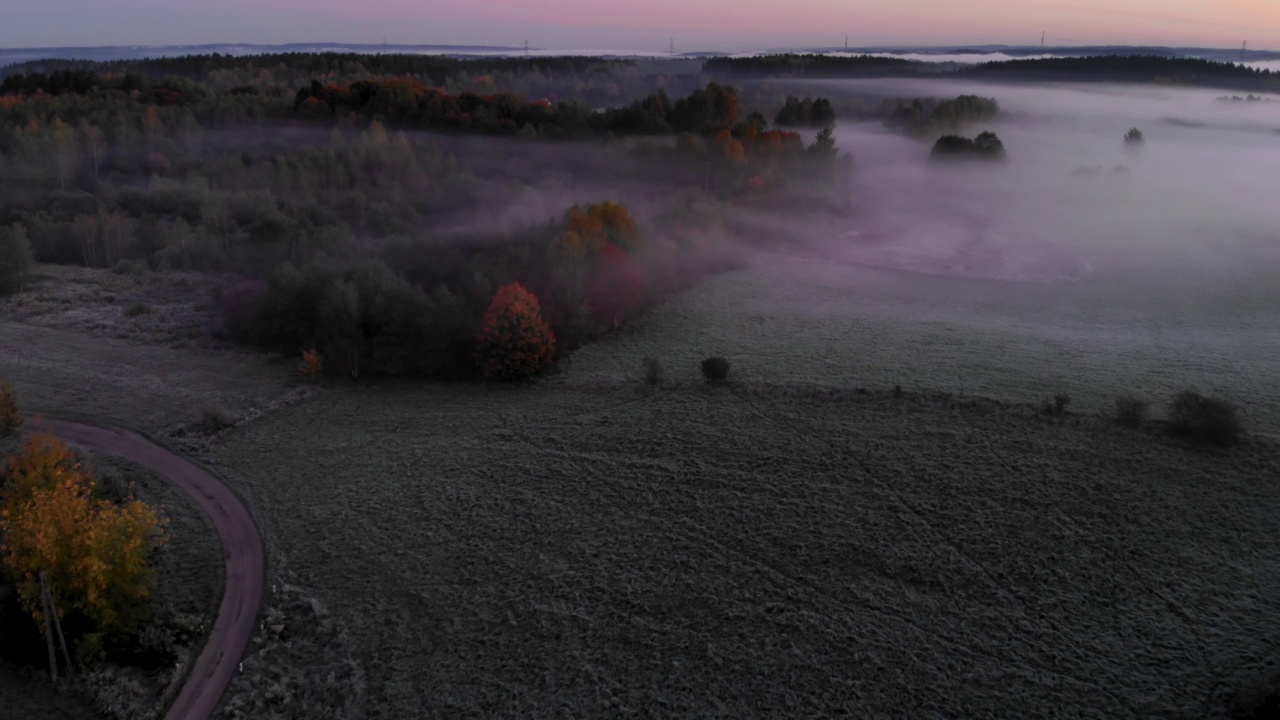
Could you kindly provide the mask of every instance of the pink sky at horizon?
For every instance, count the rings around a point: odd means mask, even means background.
[[[1044,30],[1051,45],[1098,44],[1237,46],[1247,39],[1251,48],[1280,50],[1280,0],[965,0],[718,0],[536,0],[474,0],[465,3],[436,0],[233,0],[211,3],[164,0],[21,0],[0,29],[0,47],[142,44],[345,42],[519,45],[525,40],[541,48],[606,48],[629,50],[665,48],[670,37],[684,50],[730,50],[774,47],[839,45],[848,33],[851,45],[1035,44]]]

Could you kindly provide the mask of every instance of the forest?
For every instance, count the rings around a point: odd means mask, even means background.
[[[1246,89],[1280,89],[1280,74],[1233,63],[1190,58],[1174,58],[1151,55],[1107,55],[1103,56],[1026,59],[986,63],[959,71],[958,75],[972,78],[1029,81],[1047,81],[1054,80],[1178,84]]]
[[[921,75],[934,75],[943,70],[943,64],[867,55],[849,56],[786,53],[743,57],[717,57],[708,59],[703,66],[703,72],[711,76],[730,78],[774,78],[785,77],[808,78],[848,78],[907,77]]]
[[[811,100],[798,124],[822,129],[809,139],[769,124],[763,112],[744,112],[736,88],[712,82],[672,99],[662,87],[674,85],[624,62],[589,60],[487,60],[299,55],[274,58],[207,57],[17,69],[0,83],[0,254],[14,259],[0,286],[19,289],[26,260],[141,272],[191,270],[226,274],[213,333],[229,340],[296,355],[313,350],[334,375],[411,374],[456,378],[473,377],[492,365],[477,355],[481,323],[496,298],[518,285],[533,301],[502,305],[534,310],[556,341],[541,365],[624,322],[647,303],[734,262],[722,235],[736,205],[790,214],[820,205],[836,211],[853,161],[840,157],[829,128],[834,112],[826,99]],[[564,99],[526,99],[517,92],[559,84]],[[593,111],[582,95],[616,94],[616,105]],[[507,222],[491,221],[523,203],[537,207]]]

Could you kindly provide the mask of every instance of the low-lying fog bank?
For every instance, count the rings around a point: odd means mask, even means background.
[[[1252,428],[1275,434],[1280,422],[1280,206],[1274,190],[1280,186],[1280,133],[1280,103],[1218,102],[1222,92],[1155,87],[1063,86],[1033,88],[941,82],[877,81],[821,84],[814,92],[953,97],[967,92],[997,98],[1008,117],[968,132],[997,131],[1009,153],[1006,165],[963,168],[929,166],[929,146],[869,124],[842,124],[837,133],[840,147],[852,151],[858,162],[854,220],[831,219],[787,232],[806,235],[813,248],[802,254],[760,256],[756,268],[716,280],[654,311],[635,336],[615,339],[574,357],[575,372],[588,376],[634,376],[644,355],[658,356],[694,381],[700,353],[726,354],[741,379],[931,389],[1033,401],[1058,391],[1072,394],[1077,410],[1107,410],[1116,394],[1135,393],[1160,403],[1190,384],[1240,404]],[[1145,146],[1127,151],[1122,138],[1135,125],[1145,133]]]
[[[858,161],[857,201],[862,212],[855,227],[822,230],[833,254],[850,261],[964,277],[1053,280],[1145,271],[1163,275],[1212,271],[1238,279],[1275,268],[1280,256],[1280,205],[1274,201],[1280,165],[1269,158],[1280,150],[1280,103],[1222,102],[1220,91],[1090,85],[1034,87],[913,80],[828,83],[826,90],[895,96],[948,96],[974,94],[998,98],[1006,116],[989,125],[970,129],[997,131],[1008,151],[1008,163],[990,167],[942,168],[928,164],[929,146],[867,124],[845,124],[836,132],[840,146],[853,152]],[[1141,128],[1147,141],[1139,148],[1126,148],[1122,138],[1131,127]]]

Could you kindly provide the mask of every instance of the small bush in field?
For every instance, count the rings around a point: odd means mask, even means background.
[[[302,361],[299,368],[301,373],[309,380],[313,382],[318,382],[324,374],[324,363],[322,357],[315,348],[302,352]]]
[[[1170,432],[1198,442],[1223,446],[1234,445],[1244,432],[1235,406],[1226,401],[1205,396],[1194,390],[1186,390],[1177,395],[1170,406],[1168,418]]]
[[[647,385],[654,386],[661,385],[665,380],[665,371],[660,360],[655,357],[648,357],[643,360],[644,372],[644,380]]]
[[[1066,415],[1066,408],[1070,404],[1071,400],[1070,396],[1064,393],[1059,393],[1045,400],[1042,405],[1042,412],[1047,415],[1058,416]]]
[[[1145,420],[1149,405],[1148,401],[1132,396],[1122,396],[1115,399],[1114,419],[1119,424],[1131,427],[1140,426]]]
[[[126,307],[123,311],[123,316],[131,318],[151,313],[150,307],[140,302],[135,302]]]
[[[709,383],[720,383],[727,379],[730,368],[730,364],[728,360],[723,357],[716,356],[707,358],[701,362],[701,370],[704,377]]]
[[[235,425],[235,419],[228,413],[220,408],[210,406],[205,408],[202,412],[199,428],[202,433],[206,435],[215,435],[222,431],[230,428]]]
[[[9,435],[22,425],[24,419],[18,406],[16,394],[8,382],[0,382],[0,435]]]

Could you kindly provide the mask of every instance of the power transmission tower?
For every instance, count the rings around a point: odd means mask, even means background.
[[[674,41],[672,37],[669,46],[669,56],[674,58],[675,54]]]
[[[1246,61],[1247,49],[1247,41],[1243,41],[1242,46],[1240,60],[1242,62]]]
[[[1040,43],[1040,48],[1043,50],[1045,46],[1045,33],[1046,32],[1042,31],[1042,35]]]
[[[527,58],[529,55],[530,50],[528,40],[524,40],[524,53]]]
[[[849,40],[848,35],[845,36],[844,47],[844,51],[847,53],[849,50]]]

